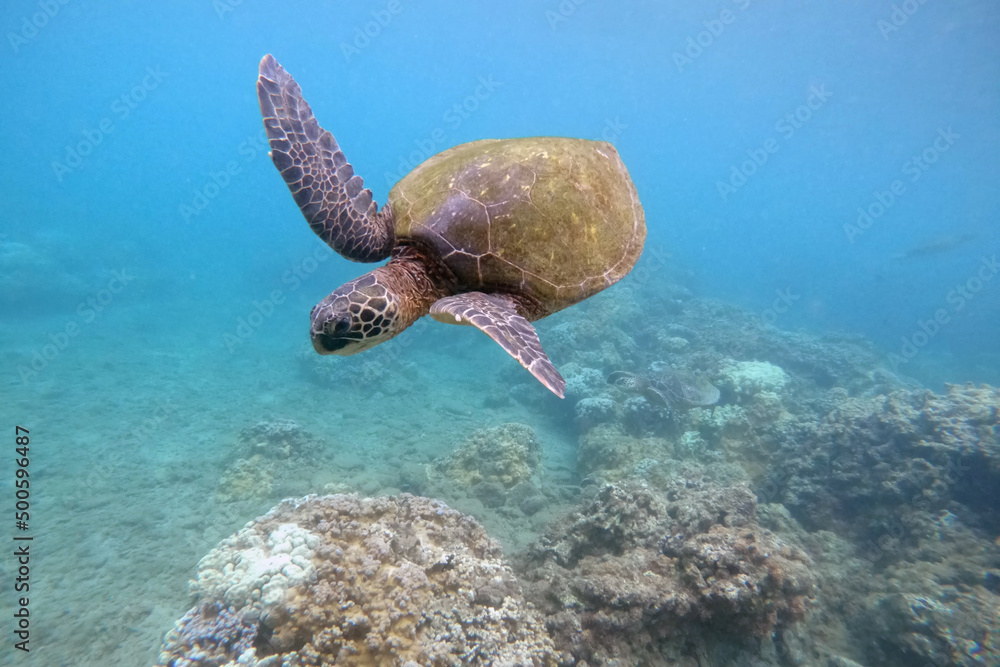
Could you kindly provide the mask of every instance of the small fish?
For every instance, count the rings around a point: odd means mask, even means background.
[[[965,244],[976,237],[974,233],[967,232],[965,233],[938,238],[919,245],[897,254],[893,255],[893,259],[898,260],[905,260],[925,257],[948,252]]]

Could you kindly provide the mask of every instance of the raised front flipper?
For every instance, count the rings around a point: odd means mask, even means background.
[[[508,296],[469,292],[440,299],[431,306],[430,314],[434,319],[445,323],[475,326],[488,335],[530,372],[544,385],[562,399],[566,383],[544,352],[534,328],[529,321],[517,313],[515,301]]]
[[[374,262],[388,257],[395,243],[391,207],[385,207],[380,213],[369,189],[365,189],[362,178],[355,174],[332,134],[320,127],[294,79],[281,67],[270,54],[261,60],[257,87],[260,106],[271,150],[270,155],[313,231],[337,252],[348,259],[361,262]]]

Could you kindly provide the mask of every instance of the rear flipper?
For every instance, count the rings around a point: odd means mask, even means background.
[[[440,299],[431,306],[430,314],[435,320],[446,323],[475,326],[488,335],[558,397],[563,398],[566,383],[544,352],[535,330],[529,321],[517,313],[515,299],[504,295],[469,292]]]

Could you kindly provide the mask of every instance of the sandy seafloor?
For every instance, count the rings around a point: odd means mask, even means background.
[[[515,363],[481,335],[464,329],[448,335],[442,349],[430,349],[426,342],[407,346],[394,370],[407,379],[397,394],[364,401],[362,392],[334,386],[323,392],[302,367],[298,354],[320,367],[346,361],[316,356],[304,335],[277,341],[279,349],[230,354],[222,344],[221,329],[210,339],[189,328],[157,335],[146,328],[147,316],[167,327],[172,315],[120,307],[110,308],[25,388],[17,377],[6,377],[4,416],[31,430],[32,517],[31,656],[15,654],[6,640],[0,648],[0,664],[94,666],[152,664],[164,632],[191,606],[186,585],[200,559],[223,538],[285,497],[321,492],[324,484],[340,482],[365,495],[397,492],[399,461],[424,462],[447,454],[478,428],[517,420],[534,428],[540,439],[547,476],[554,485],[574,483],[575,435],[564,424],[515,403],[485,408],[497,367]],[[222,503],[215,496],[229,450],[241,430],[262,420],[290,418],[327,443],[323,467],[306,473],[299,483],[276,489],[268,500]],[[64,325],[65,317],[36,321],[37,331],[4,325],[0,337],[6,369],[22,365],[24,341],[37,341]],[[491,535],[510,547],[521,546],[532,535],[492,514],[482,517]],[[0,599],[0,615],[11,618],[10,595]],[[538,401],[558,402],[539,386]],[[297,323],[300,319],[287,306],[284,313]],[[4,478],[0,488],[10,493],[10,479]]]

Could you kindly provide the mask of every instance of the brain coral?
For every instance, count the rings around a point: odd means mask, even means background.
[[[166,637],[158,664],[165,667],[242,665],[264,667],[393,665],[399,667],[477,665],[555,665],[554,649],[534,609],[525,602],[520,588],[497,545],[476,522],[439,502],[406,494],[397,497],[361,498],[355,495],[312,496],[285,501],[220,544],[200,562],[197,581],[191,583],[201,611],[192,610]],[[255,636],[252,647],[246,648],[247,636]]]

